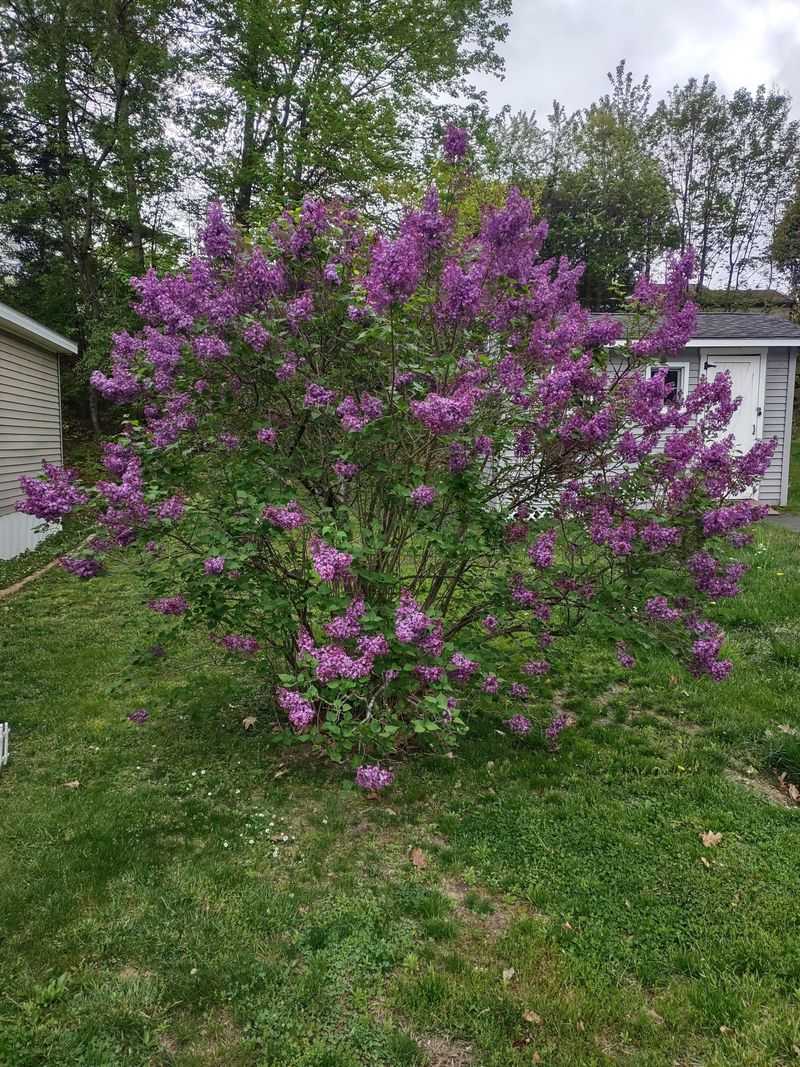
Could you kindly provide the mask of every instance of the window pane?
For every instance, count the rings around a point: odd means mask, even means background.
[[[682,391],[682,368],[672,367],[667,369],[665,379],[668,390],[667,399],[667,404],[676,404],[680,402]]]

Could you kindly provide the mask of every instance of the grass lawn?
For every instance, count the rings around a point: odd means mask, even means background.
[[[515,1067],[519,1065],[800,1065],[800,807],[788,806],[766,764],[800,725],[800,537],[777,529],[759,532],[746,597],[718,608],[738,670],[721,686],[691,680],[657,652],[627,676],[592,632],[580,637],[547,691],[577,718],[556,755],[498,731],[499,719],[476,715],[469,737],[452,758],[428,756],[398,767],[397,786],[377,801],[356,792],[344,772],[271,748],[266,714],[246,733],[240,720],[253,710],[254,670],[198,641],[158,660],[147,653],[155,618],[143,608],[136,572],[119,562],[108,579],[83,585],[55,570],[0,605],[0,710],[13,724],[12,760],[0,776],[0,1064],[7,1067],[115,1067],[125,1065],[257,1067]],[[151,720],[137,727],[125,715],[143,705]],[[703,845],[706,830],[722,835],[716,845]]]
[[[800,436],[795,436],[792,440],[791,447],[789,492],[788,499],[788,509],[795,512],[800,511]]]

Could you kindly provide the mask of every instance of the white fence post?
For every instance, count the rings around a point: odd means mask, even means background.
[[[9,744],[10,728],[8,723],[4,722],[0,724],[0,769],[7,763],[9,754]]]

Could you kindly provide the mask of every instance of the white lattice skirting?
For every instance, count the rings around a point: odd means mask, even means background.
[[[13,559],[22,552],[36,547],[44,537],[59,530],[60,524],[43,524],[41,519],[21,513],[14,512],[0,517],[0,560]]]

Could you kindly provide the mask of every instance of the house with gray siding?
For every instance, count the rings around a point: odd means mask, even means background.
[[[780,506],[787,503],[794,392],[797,357],[800,350],[800,326],[776,315],[749,313],[718,312],[714,313],[698,313],[694,336],[680,355],[664,362],[670,381],[680,393],[691,392],[702,375],[710,380],[725,371],[731,375],[734,397],[741,397],[741,402],[729,426],[739,451],[747,451],[757,439],[775,438],[778,443],[769,468],[754,494],[763,503]]]
[[[61,354],[76,354],[78,348],[73,342],[0,302],[0,559],[8,559],[34,546],[49,532],[39,519],[16,512],[15,505],[21,496],[19,476],[40,474],[43,460],[59,465],[63,465],[62,429],[59,361]]]

